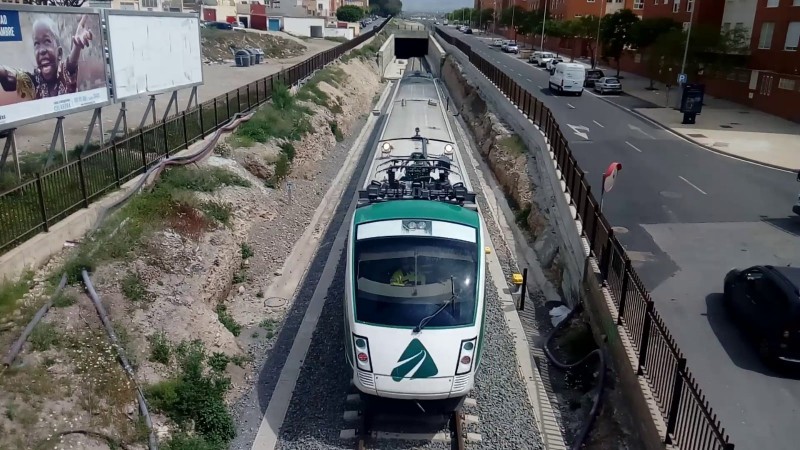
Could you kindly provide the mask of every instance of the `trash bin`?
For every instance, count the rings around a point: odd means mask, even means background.
[[[237,67],[249,67],[251,64],[251,56],[249,52],[245,50],[237,50],[235,53],[235,61]]]
[[[256,63],[256,55],[254,50],[250,48],[246,48],[245,50],[248,54],[250,59],[250,65],[255,65]]]
[[[265,54],[262,49],[256,48],[258,49],[253,49],[256,53],[256,64],[260,64],[264,62],[264,56]]]

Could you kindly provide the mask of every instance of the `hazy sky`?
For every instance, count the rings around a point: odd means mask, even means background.
[[[471,0],[403,0],[403,9],[405,12],[416,11],[425,11],[434,12],[438,11],[443,12],[449,12],[456,9],[464,7],[471,7],[475,3]]]

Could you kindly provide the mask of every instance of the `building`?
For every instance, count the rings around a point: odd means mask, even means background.
[[[752,26],[750,67],[759,70],[770,70],[778,73],[800,75],[800,57],[798,51],[800,36],[800,0],[758,0]],[[751,0],[754,4],[757,0]]]
[[[671,18],[676,21],[684,24],[684,29],[688,28],[690,21],[694,24],[700,24],[716,28],[721,26],[724,10],[730,5],[739,5],[743,0],[644,0],[644,5],[642,12],[642,18],[667,17]],[[697,10],[694,9],[697,3]]]

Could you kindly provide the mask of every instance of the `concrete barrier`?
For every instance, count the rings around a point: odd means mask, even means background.
[[[378,64],[380,69],[381,77],[385,76],[386,70],[389,65],[395,58],[395,35],[393,34],[389,36],[389,37],[380,48],[378,51]]]
[[[428,50],[426,56],[426,60],[432,72],[435,77],[441,77],[442,67],[445,61],[446,53],[442,47],[431,34],[428,39]]]

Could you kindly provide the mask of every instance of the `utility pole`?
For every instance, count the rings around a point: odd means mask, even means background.
[[[517,38],[516,30],[514,26],[514,20],[515,16],[516,4],[515,2],[512,2],[512,7],[511,5],[512,11],[512,17],[511,26],[513,33],[514,38],[513,38],[516,45],[516,36]]]
[[[543,46],[545,34],[545,29],[547,10],[547,4],[549,0],[544,0],[544,8],[543,17],[542,30],[541,37],[540,50],[544,52],[544,48]]]
[[[698,0],[694,0],[692,4],[692,10],[690,16],[690,20],[688,28],[685,46],[682,62],[680,74],[685,74],[685,69],[688,52],[689,45],[691,34],[693,22],[694,12],[697,8],[697,4],[696,4]],[[687,80],[688,82],[688,75]]]

